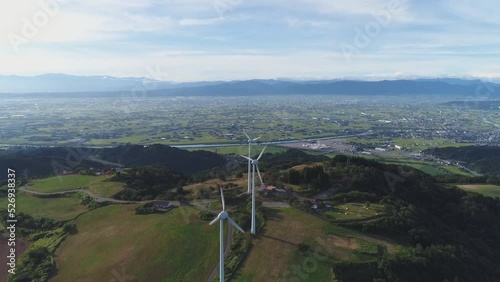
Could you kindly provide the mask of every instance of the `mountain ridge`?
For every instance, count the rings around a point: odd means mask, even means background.
[[[127,92],[146,92],[154,96],[238,96],[261,95],[287,95],[291,94],[306,95],[428,95],[433,94],[466,96],[479,98],[485,96],[500,97],[500,84],[485,81],[478,79],[440,78],[401,79],[372,81],[348,79],[310,80],[272,79],[259,79],[224,81],[174,82],[160,81],[148,78],[136,78],[132,77],[122,78],[107,76],[77,76],[61,74],[48,74],[31,77],[13,76],[0,76],[0,94],[40,94],[44,93],[74,95],[93,93],[99,97],[98,92],[103,96]]]

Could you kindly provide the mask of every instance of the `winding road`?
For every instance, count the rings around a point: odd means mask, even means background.
[[[46,196],[57,195],[61,195],[74,193],[83,192],[94,198],[97,202],[109,202],[125,204],[138,203],[143,203],[152,202],[150,201],[129,201],[114,199],[115,198],[104,197],[96,195],[90,191],[85,189],[75,189],[57,192],[51,192],[49,193],[36,191],[27,189],[25,184],[19,188],[19,191],[22,191],[30,194],[37,195]],[[169,201],[173,204],[178,206],[181,203],[173,201],[175,202]]]

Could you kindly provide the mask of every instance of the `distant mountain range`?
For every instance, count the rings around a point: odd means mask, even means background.
[[[29,77],[17,76],[0,76],[0,93],[62,93],[78,95],[89,94],[100,96],[123,94],[125,92],[139,92],[148,91],[148,94],[155,96],[237,96],[260,95],[285,95],[289,94],[306,95],[422,95],[430,94],[455,95],[474,97],[481,97],[496,98],[500,97],[500,84],[482,81],[478,79],[470,80],[454,78],[442,78],[408,79],[373,81],[351,80],[273,80],[259,79],[239,81],[188,82],[182,83],[159,81],[146,78],[120,78],[105,76],[78,76],[58,74],[49,74]]]
[[[147,78],[138,78],[132,77],[120,78],[109,76],[78,76],[62,74],[43,74],[45,75],[32,76],[0,75],[0,93],[41,93],[96,92],[129,91],[136,89],[145,89],[150,90],[159,89],[180,88],[188,86],[199,86],[215,84],[219,82],[203,82],[179,83],[160,81]]]

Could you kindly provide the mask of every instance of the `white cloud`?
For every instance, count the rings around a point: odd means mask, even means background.
[[[144,76],[144,68],[160,62],[170,67],[172,80],[241,79],[255,77],[327,77],[360,76],[368,74],[415,74],[424,75],[454,73],[496,74],[500,72],[498,65],[490,63],[500,56],[495,49],[499,42],[494,25],[500,18],[494,1],[478,0],[443,0],[437,3],[400,0],[359,0],[343,1],[321,0],[245,0],[219,18],[211,0],[74,0],[65,5],[18,54],[11,53],[7,33],[12,32],[20,33],[23,26],[22,17],[30,19],[41,9],[37,0],[16,1],[10,0],[8,8],[0,10],[0,73],[32,74],[54,72],[124,76]],[[355,28],[363,30],[368,22],[373,21],[373,13],[389,9],[389,3],[394,1],[403,5],[398,14],[391,17],[391,22],[348,64],[337,46],[343,41],[351,43],[356,35]],[[483,28],[481,23],[489,23]]]
[[[351,14],[370,15],[379,11],[389,9],[389,7],[394,7],[394,10],[398,9],[398,13],[403,12],[407,4],[408,0],[358,0],[342,1],[320,0],[298,0],[305,5],[310,5],[316,8],[318,12],[325,13],[347,14]]]
[[[305,20],[293,17],[286,17],[285,20],[286,24],[291,27],[301,27],[305,26],[314,27],[324,27],[331,26],[331,23],[327,21],[307,20]]]
[[[186,26],[205,25],[210,25],[222,22],[224,20],[221,18],[214,18],[200,19],[186,18],[180,20],[179,23],[182,26]]]

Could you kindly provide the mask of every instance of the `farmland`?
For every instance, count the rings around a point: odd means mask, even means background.
[[[299,96],[290,96],[248,97],[148,97],[134,98],[104,97],[91,99],[79,98],[31,98],[3,99],[0,108],[6,121],[0,127],[0,144],[58,145],[62,146],[78,144],[85,145],[111,146],[125,143],[140,144],[205,144],[226,143],[243,144],[246,140],[243,131],[263,137],[258,141],[283,140],[356,134],[371,130],[372,134],[369,140],[399,143],[414,151],[437,146],[453,146],[464,143],[486,142],[496,135],[495,123],[500,119],[496,111],[460,109],[441,103],[445,100],[430,100],[424,102],[410,98],[379,97],[373,102],[373,97],[325,96]],[[223,152],[234,149],[219,149]],[[362,143],[364,139],[352,141]]]
[[[228,146],[226,147],[218,147],[212,148],[208,147],[198,148],[189,148],[187,149],[191,151],[196,150],[202,150],[209,151],[220,154],[232,154],[243,155],[247,156],[248,154],[248,146]],[[286,151],[287,149],[283,147],[277,146],[268,146],[265,152],[268,153],[278,153]],[[256,154],[261,152],[260,151],[264,148],[263,147],[259,147],[259,148],[254,147],[253,149],[252,147],[252,152]]]
[[[433,176],[443,174],[456,174],[470,176],[471,174],[457,167],[452,165],[448,165],[440,164],[435,162],[422,160],[413,159],[409,159],[402,157],[398,158],[394,157],[380,156],[382,157],[372,157],[376,160],[383,163],[399,165],[404,165],[409,166],[422,171]]]
[[[312,97],[260,97],[193,98],[145,97],[139,101],[105,97],[87,100],[75,98],[70,103],[62,99],[35,99],[6,100],[2,107],[9,123],[0,125],[0,144],[14,145],[18,144],[70,146],[114,146],[126,143],[138,144],[199,145],[188,150],[207,150],[223,154],[247,155],[245,131],[253,137],[263,136],[251,150],[256,156],[266,141],[288,142],[295,139],[296,144],[285,144],[301,149],[319,146],[328,140],[301,140],[334,136],[338,147],[332,146],[325,150],[307,151],[313,154],[363,156],[386,164],[407,165],[433,176],[448,174],[472,175],[456,166],[418,156],[422,150],[429,148],[495,142],[498,130],[484,120],[499,121],[498,112],[461,109],[464,115],[458,115],[456,109],[431,101],[422,102],[404,99],[392,101],[385,99],[374,101],[361,98],[316,96]],[[128,273],[138,281],[204,281],[217,263],[218,235],[216,228],[205,229],[206,222],[197,218],[195,208],[178,208],[162,214],[134,215],[135,205],[110,205],[89,210],[80,204],[76,195],[56,198],[38,198],[20,191],[17,195],[18,211],[37,217],[45,217],[60,220],[74,220],[78,233],[67,236],[55,252],[56,271],[52,281],[97,281],[118,279],[116,274]],[[366,206],[365,200],[353,199],[335,203],[334,208],[313,215],[297,209],[267,209],[268,221],[263,231],[252,239],[252,247],[234,277],[235,281],[287,281],[297,277],[297,267],[303,269],[318,247],[323,260],[318,260],[314,270],[305,272],[309,281],[327,281],[336,279],[332,267],[338,262],[375,262],[381,253],[396,254],[408,247],[390,239],[340,227],[328,221],[338,224],[357,222],[372,224],[383,216],[390,216],[378,201]],[[60,192],[82,188],[100,196],[109,197],[122,190],[125,184],[110,181],[110,176],[74,174],[40,179],[30,179],[26,189],[47,193]],[[203,197],[216,198],[219,179],[184,183],[177,197],[193,198],[200,187],[213,187]],[[228,199],[246,190],[247,176],[239,168],[238,174],[223,176],[222,185],[232,183],[242,188],[228,191]],[[354,174],[337,175],[333,179],[348,189],[348,178],[355,174],[366,177],[363,188],[371,188],[372,180],[365,171],[377,171],[373,167],[356,169]],[[499,196],[499,187],[490,185],[461,185],[462,189],[478,192],[490,196]],[[292,192],[308,192],[307,182],[300,185],[285,185]],[[267,153],[280,153],[287,149],[275,143],[268,147]],[[295,163],[293,169],[303,170],[306,166],[328,164],[315,161],[310,164]],[[263,173],[266,182],[271,169],[264,167]],[[304,199],[301,208],[310,209],[310,202]],[[210,148],[206,145],[228,144],[232,146]],[[240,157],[225,156],[230,164]],[[118,158],[107,165],[114,166],[123,160]],[[212,203],[211,208],[218,209],[219,201]],[[394,143],[403,148],[389,150]],[[246,168],[245,161],[241,158],[239,165]],[[6,198],[0,198],[0,204],[6,205]],[[219,173],[215,170],[206,173],[216,179],[211,173]],[[414,172],[408,179],[420,176]],[[21,172],[28,178],[30,172]]]

